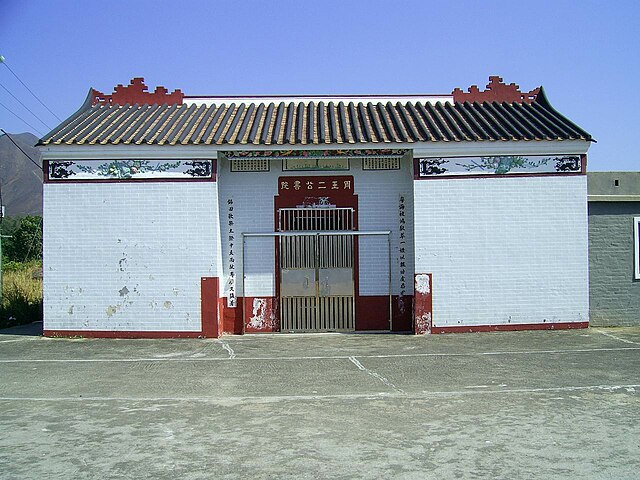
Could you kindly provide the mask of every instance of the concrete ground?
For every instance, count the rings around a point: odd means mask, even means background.
[[[228,337],[218,340],[129,340],[41,338],[19,328],[0,332],[0,479],[39,479],[132,478],[136,479],[285,478],[499,479],[564,478],[638,479],[640,475],[640,328],[444,335],[419,337],[396,335],[275,335]]]

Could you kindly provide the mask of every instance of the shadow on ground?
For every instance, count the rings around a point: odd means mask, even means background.
[[[37,336],[43,336],[43,322],[34,322],[30,324],[21,325],[4,329],[0,329],[0,336],[5,335]]]

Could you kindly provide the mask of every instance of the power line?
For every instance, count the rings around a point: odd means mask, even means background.
[[[3,223],[4,219],[4,213],[2,210],[4,207],[2,196],[1,183],[2,185],[1,178],[0,181],[0,225]],[[0,278],[1,276],[1,247],[0,245]],[[1,283],[0,286],[0,297],[2,293]],[[2,232],[0,228],[0,237]]]
[[[40,216],[40,221],[39,230],[37,229],[35,230],[33,235],[28,249],[26,254],[24,258],[24,263],[26,263],[37,237],[38,233],[41,233],[43,228],[43,218],[44,217]],[[42,242],[42,237],[40,239]]]
[[[21,117],[6,106],[0,102],[0,105],[12,114],[31,128],[42,135],[43,135],[41,131],[37,128],[32,125]]]
[[[9,139],[28,159],[42,171],[43,171],[43,167],[39,164],[28,154],[17,144],[7,132],[2,129],[0,129],[0,131],[6,135]]]
[[[6,62],[4,57],[0,55],[0,63],[4,64],[7,68],[20,83],[30,92],[32,96],[54,116],[62,123],[62,119],[59,117],[50,109],[44,103],[17,75],[9,66]]]
[[[48,124],[44,122],[41,118],[22,102],[9,90],[2,84],[0,82],[0,87],[1,87],[28,111],[37,119],[47,128],[50,130],[52,129]]]

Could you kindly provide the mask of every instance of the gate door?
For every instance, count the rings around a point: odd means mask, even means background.
[[[296,208],[298,209],[280,209],[280,230],[292,234],[279,236],[280,248],[280,295],[281,331],[351,331],[355,330],[354,271],[354,239],[352,234],[342,234],[338,232],[353,230],[353,208]]]

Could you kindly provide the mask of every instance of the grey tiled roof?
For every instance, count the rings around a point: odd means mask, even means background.
[[[402,101],[394,103],[313,101],[281,103],[225,103],[214,105],[179,104],[169,105],[87,105],[40,140],[40,145],[118,145],[318,145],[378,143],[383,144],[425,142],[503,141],[514,140],[592,140],[589,134],[554,110],[542,92],[533,103],[504,103],[492,102],[438,103]]]

